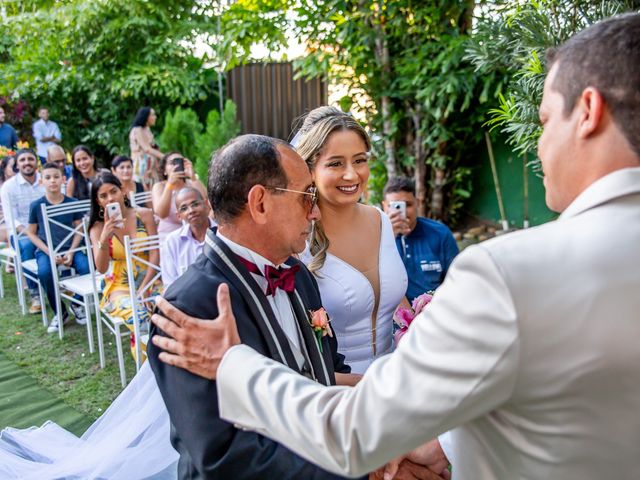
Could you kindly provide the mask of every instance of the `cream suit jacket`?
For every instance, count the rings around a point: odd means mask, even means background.
[[[452,430],[453,469],[456,480],[558,479],[563,480],[640,479],[640,167],[616,171],[588,187],[556,221],[467,248],[456,260],[431,304],[410,328],[395,353],[375,361],[356,388],[320,386],[243,346],[234,347],[225,355],[217,377],[221,417],[264,434],[327,469],[350,475],[362,474],[448,430]]]

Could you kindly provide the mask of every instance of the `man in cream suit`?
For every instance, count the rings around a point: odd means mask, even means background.
[[[539,142],[547,204],[562,215],[557,221],[468,248],[458,256],[430,306],[415,323],[394,353],[374,363],[355,388],[327,387],[312,382],[238,343],[233,315],[222,315],[206,329],[195,330],[191,320],[180,322],[179,331],[185,339],[197,334],[210,348],[187,348],[165,356],[165,361],[180,366],[197,357],[198,365],[189,369],[216,380],[221,417],[268,436],[328,470],[354,476],[373,469],[401,454],[413,450],[409,457],[440,470],[442,457],[437,443],[422,444],[450,429],[453,444],[448,452],[456,479],[506,480],[517,479],[640,479],[640,269],[640,14],[630,14],[603,21],[586,29],[550,54],[540,114],[543,132]]]

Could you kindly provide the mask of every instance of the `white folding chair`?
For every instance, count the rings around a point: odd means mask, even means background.
[[[1,206],[0,207],[0,232],[4,233],[4,237],[8,240],[0,242],[0,269],[3,270],[9,266],[15,269],[15,260],[16,256],[14,250],[9,243],[10,233],[10,229],[6,222]],[[3,271],[0,271],[0,298],[4,298],[5,294],[4,289],[4,284]]]
[[[141,238],[131,238],[128,234],[125,238],[125,250],[127,266],[128,280],[134,320],[134,328],[136,355],[136,371],[138,371],[142,364],[142,345],[147,345],[149,336],[148,329],[141,335],[141,324],[142,320],[140,317],[145,308],[148,303],[153,305],[157,292],[152,288],[161,281],[161,269],[159,264],[155,265],[145,258],[150,252],[157,250],[160,254],[160,237],[156,235],[149,236]],[[138,290],[136,288],[134,276],[135,267],[134,263],[142,264],[153,271],[153,275],[148,283]]]
[[[57,265],[55,261],[56,256],[71,252],[75,254],[81,253],[91,255],[90,249],[85,239],[82,221],[76,226],[60,223],[60,216],[79,213],[84,216],[90,211],[90,200],[81,201],[48,206],[42,203],[42,213],[44,221],[45,233],[51,266],[56,302],[56,311],[61,313],[62,300],[66,299],[72,303],[83,307],[85,311],[87,334],[90,354],[94,351],[91,321],[91,303],[93,294],[92,277],[90,273],[79,275],[71,269],[64,269]],[[51,229],[52,225],[64,231],[65,236],[58,245],[54,247]],[[65,244],[72,241],[75,235],[79,235],[83,238],[76,248],[69,250],[63,250]],[[64,332],[63,319],[59,316],[59,339],[63,338]],[[72,271],[72,275],[64,277],[60,274],[65,270]],[[75,298],[76,294],[81,297],[82,301]]]
[[[132,207],[142,207],[151,208],[152,202],[152,191],[144,191],[139,193],[131,192],[129,194],[129,199]]]
[[[110,332],[114,335],[116,347],[121,382],[123,389],[126,385],[126,376],[122,344],[122,337],[129,337],[129,331],[125,326],[123,332],[120,328],[124,326],[124,320],[119,317],[110,315],[100,309],[100,293],[103,274],[96,272],[89,233],[88,222],[88,218],[84,218],[83,225],[84,234],[86,243],[89,247],[90,255],[88,255],[90,274],[93,280],[91,283],[93,290],[92,294],[95,313],[100,367],[104,369],[105,365],[104,343],[102,327],[104,324]]]
[[[22,261],[19,245],[20,239],[27,238],[26,232],[26,228],[19,233],[16,232],[14,216],[10,216],[11,220],[10,231],[14,232],[9,238],[13,237],[14,245],[15,264],[14,268],[18,293],[18,297],[23,315],[27,315],[26,297],[24,291],[24,285],[23,278],[31,279],[37,285],[42,307],[41,312],[42,319],[44,326],[48,325],[44,291],[39,281],[37,263],[36,258]],[[9,199],[10,204],[13,199]]]

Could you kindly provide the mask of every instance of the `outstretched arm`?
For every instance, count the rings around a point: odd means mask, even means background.
[[[483,415],[509,399],[516,377],[518,353],[516,314],[508,288],[488,252],[481,245],[469,249],[454,262],[454,266],[429,307],[414,322],[396,352],[375,362],[356,387],[324,387],[259,354],[246,345],[233,346],[227,353],[221,338],[228,338],[228,334],[213,333],[207,340],[211,355],[202,359],[200,367],[209,378],[216,378],[221,417],[270,437],[330,471],[353,475],[364,474],[434,438],[441,433]],[[225,333],[236,327],[232,317],[219,319]],[[181,361],[189,348],[172,360]]]

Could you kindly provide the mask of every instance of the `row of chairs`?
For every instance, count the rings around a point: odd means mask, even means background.
[[[93,317],[97,339],[100,367],[104,368],[105,362],[103,326],[114,335],[121,381],[123,388],[127,382],[124,361],[124,352],[122,346],[122,339],[128,337],[129,332],[122,318],[111,315],[100,309],[100,295],[103,276],[96,272],[92,254],[88,226],[89,200],[49,206],[42,204],[42,211],[53,276],[57,311],[60,312],[63,299],[81,306],[85,310],[87,337],[90,353],[94,353]],[[144,356],[142,345],[146,345],[149,335],[140,335],[140,309],[153,302],[152,285],[161,275],[160,267],[152,264],[143,258],[144,254],[160,248],[160,241],[158,235],[141,238],[132,238],[128,236],[124,237],[129,287],[134,317],[134,332],[136,340],[136,371],[140,369]],[[38,268],[35,260],[22,261],[19,249],[8,244],[0,248],[0,263],[14,267],[18,297],[23,315],[27,314],[27,302],[24,290],[24,277],[30,278],[37,284],[42,302],[42,320],[44,325],[48,326],[47,310],[44,302],[45,296],[37,276]],[[81,252],[87,255],[89,266],[89,274],[79,275],[72,269],[56,265],[55,256],[70,252],[61,250],[63,245],[76,235],[81,235],[82,240],[77,247],[71,250],[75,254]],[[136,291],[133,265],[137,262],[154,271],[153,281],[148,283],[142,291]],[[75,227],[63,224],[59,220],[60,216],[75,213],[83,214],[83,221]],[[133,206],[151,204],[150,191],[137,194],[130,194],[130,199]],[[53,244],[51,230],[52,224],[64,230],[66,236],[56,248]],[[3,217],[0,221],[0,228],[15,232],[15,225],[7,225]],[[59,318],[58,334],[61,341],[64,337],[64,322]],[[0,274],[0,297],[4,297],[4,286]],[[27,234],[21,233],[16,238],[20,238]]]

